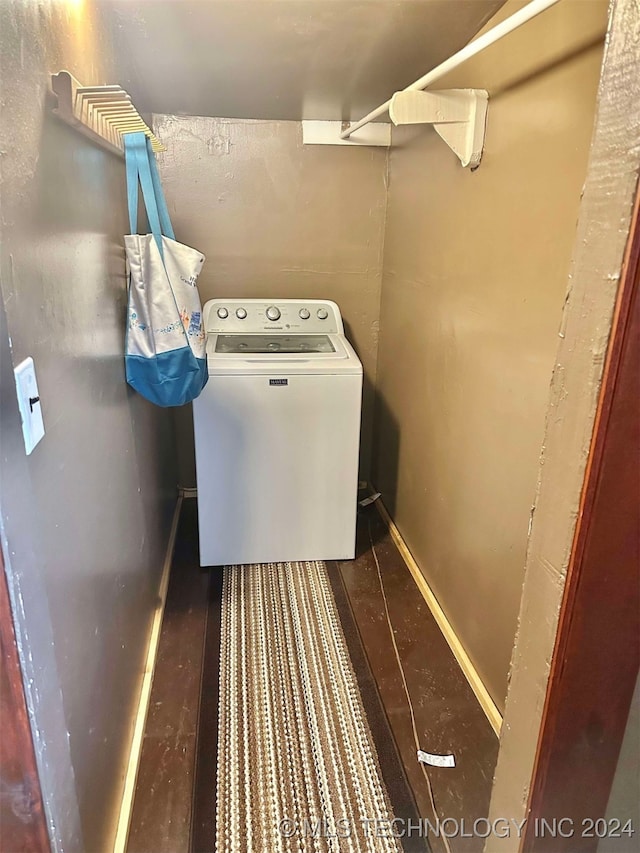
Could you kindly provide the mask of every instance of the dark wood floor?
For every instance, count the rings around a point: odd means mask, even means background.
[[[374,676],[421,816],[432,819],[433,811],[428,782],[416,756],[416,746],[407,699],[390,636],[372,544],[380,565],[389,612],[414,712],[421,750],[436,754],[455,754],[456,768],[429,767],[428,774],[439,818],[454,818],[460,828],[464,819],[467,834],[475,819],[487,817],[493,776],[498,750],[498,740],[382,520],[374,508],[370,508],[359,517],[356,560],[339,563],[340,569]],[[449,841],[453,852],[483,851],[484,839],[458,837]]]
[[[197,543],[193,541],[195,528],[196,500],[184,502],[175,548],[145,730],[128,840],[128,853],[187,853],[191,850],[192,806],[195,784],[196,749],[208,606],[209,587],[212,577],[210,573],[199,569]]]
[[[346,591],[340,615],[359,636],[382,704],[394,741],[392,752],[400,755],[409,784],[420,816],[434,820],[428,784],[417,758],[409,710],[386,619],[379,578],[371,545],[372,541],[382,570],[387,602],[415,714],[421,749],[435,753],[455,753],[455,769],[429,768],[429,778],[439,816],[467,822],[487,815],[498,741],[375,508],[370,507],[359,516],[357,559],[329,565]],[[215,750],[215,738],[198,738],[198,716],[203,713],[209,734],[215,730],[215,691],[210,668],[202,677],[206,646],[208,661],[216,653],[215,623],[220,594],[220,571],[205,572],[198,567],[196,502],[192,499],[184,504],[170,581],[130,827],[128,853],[201,853],[203,826],[194,821],[194,813],[203,813],[198,803],[208,796],[212,811],[211,790],[202,790],[205,777],[200,766],[196,785],[196,756]],[[451,853],[483,850],[482,838],[450,838]],[[435,852],[441,847],[437,840],[431,840]],[[341,595],[333,579],[337,601]]]

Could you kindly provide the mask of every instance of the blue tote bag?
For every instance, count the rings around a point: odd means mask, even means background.
[[[157,405],[166,407],[183,405],[199,395],[208,378],[205,349],[206,345],[197,280],[205,259],[201,252],[175,241],[150,142],[143,132],[124,135],[130,234],[125,236],[125,247],[129,268],[128,319],[125,350],[126,381],[143,396]],[[141,186],[151,234],[137,235],[138,194]]]

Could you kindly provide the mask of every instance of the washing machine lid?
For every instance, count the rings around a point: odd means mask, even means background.
[[[209,333],[207,340],[208,375],[247,375],[264,374],[277,375],[300,374],[362,374],[362,366],[354,350],[343,335],[289,335],[280,333],[252,335],[248,334],[223,334]]]
[[[317,334],[298,334],[290,335],[279,333],[275,334],[217,334],[215,342],[215,354],[260,355],[278,353],[282,354],[335,353],[336,349],[329,335]]]

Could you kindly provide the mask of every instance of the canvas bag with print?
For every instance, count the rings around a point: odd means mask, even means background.
[[[207,381],[206,345],[197,280],[205,258],[200,252],[176,241],[161,186],[154,156],[149,139],[142,132],[124,134],[129,219],[131,234],[125,236],[125,248],[130,271],[125,361],[127,382],[149,401],[164,407],[183,405],[198,396]],[[152,234],[136,234],[139,185]]]

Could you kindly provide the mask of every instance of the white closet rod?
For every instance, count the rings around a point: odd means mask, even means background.
[[[533,0],[530,3],[476,39],[426,74],[401,91],[414,91],[423,89],[503,37],[560,1],[558,0]],[[339,134],[341,139],[348,139],[351,134],[387,112],[391,103],[391,98],[364,117],[351,125]]]

